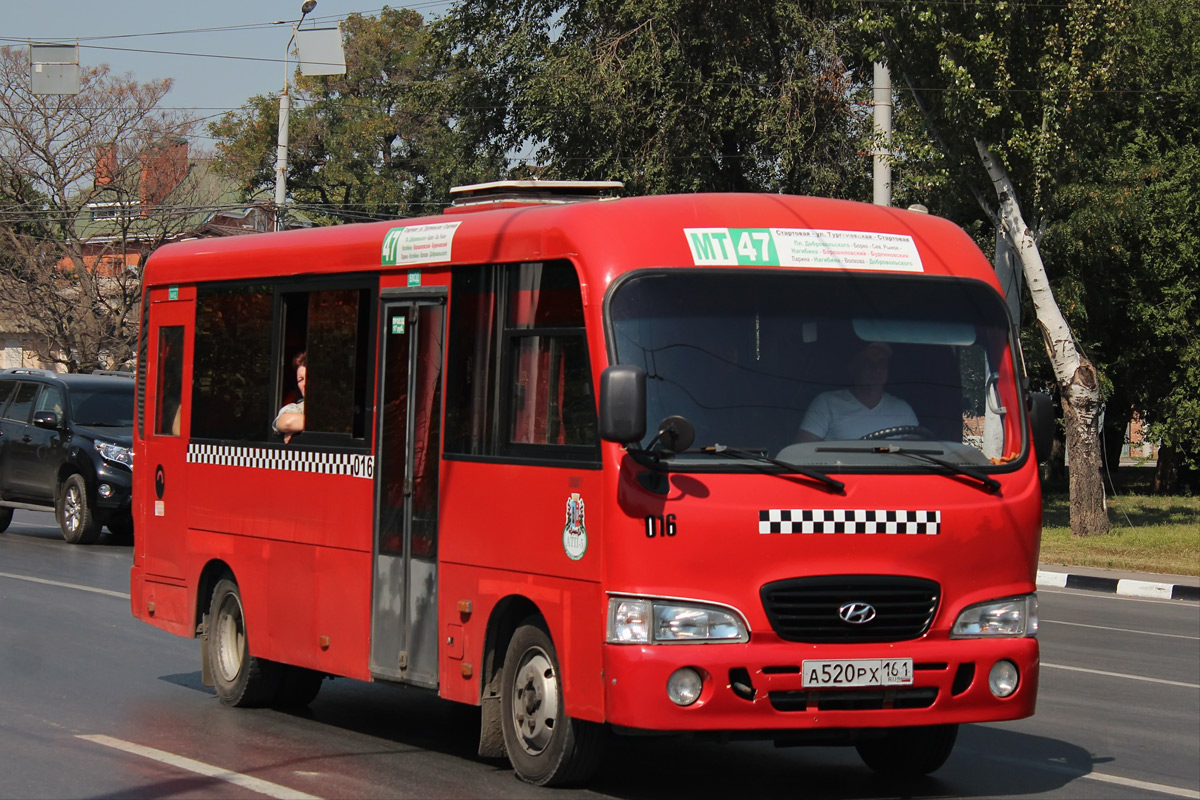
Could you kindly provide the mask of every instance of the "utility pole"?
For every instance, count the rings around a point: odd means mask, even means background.
[[[296,37],[297,29],[304,19],[316,6],[316,0],[305,0],[301,7],[301,16],[299,21],[292,26],[292,34],[285,48],[284,71],[284,83],[279,102],[279,114],[277,148],[276,175],[274,201],[276,215],[275,222],[275,231],[284,230],[288,148],[288,132],[290,105],[289,87],[290,77],[288,69],[291,46]]]
[[[873,88],[873,112],[875,141],[872,149],[873,159],[873,204],[891,206],[891,159],[892,113],[893,105],[890,73],[886,65],[876,61],[874,65]]]

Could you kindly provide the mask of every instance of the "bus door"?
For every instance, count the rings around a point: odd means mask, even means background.
[[[149,332],[146,336],[148,362],[143,436],[149,445],[144,452],[151,456],[150,463],[136,465],[133,478],[139,485],[134,497],[140,507],[134,510],[135,519],[155,527],[155,534],[140,537],[135,529],[135,546],[143,558],[146,575],[180,578],[178,565],[183,563],[187,524],[186,470],[190,398],[184,395],[183,386],[191,384],[191,362],[185,356],[185,347],[190,344],[196,313],[194,299],[167,300],[152,301],[149,318]]]
[[[427,297],[385,298],[382,305],[376,462],[376,510],[371,631],[371,671],[375,675],[436,688],[438,671],[437,584],[438,469],[440,460],[441,396],[445,308],[444,299]]]

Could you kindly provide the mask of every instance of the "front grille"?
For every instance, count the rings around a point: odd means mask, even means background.
[[[918,638],[928,630],[938,606],[940,587],[935,581],[903,576],[847,575],[794,578],[766,584],[761,588],[761,597],[767,617],[774,631],[786,641],[820,643],[893,642]],[[848,604],[867,604],[876,612],[872,621],[853,625],[839,617],[839,609]]]
[[[935,686],[898,689],[871,689],[804,691],[785,691],[771,692],[767,695],[772,706],[777,711],[808,711],[910,709],[929,708],[937,700],[938,690]]]

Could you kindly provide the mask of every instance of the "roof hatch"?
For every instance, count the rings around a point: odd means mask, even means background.
[[[579,181],[530,179],[526,180],[506,180],[454,187],[449,190],[454,203],[446,213],[457,213],[467,210],[486,210],[527,205],[556,204],[605,199],[615,199],[613,194],[624,187],[621,181]]]

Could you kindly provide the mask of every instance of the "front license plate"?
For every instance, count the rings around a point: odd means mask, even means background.
[[[859,687],[910,685],[913,681],[913,663],[911,658],[896,659],[811,660],[802,661],[803,683],[804,688]]]

